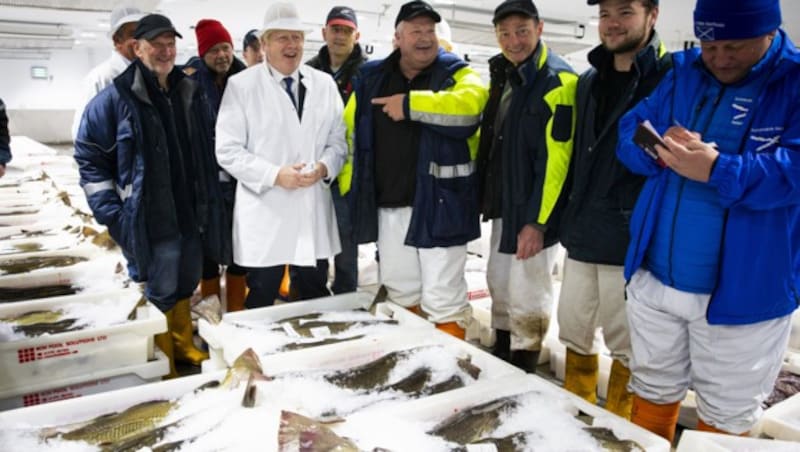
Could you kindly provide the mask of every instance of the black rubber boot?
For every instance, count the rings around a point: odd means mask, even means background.
[[[515,366],[529,373],[533,373],[535,374],[539,359],[540,351],[518,350],[514,350],[511,354],[511,358],[510,363]]]
[[[494,345],[492,349],[492,354],[496,357],[505,361],[510,362],[510,331],[497,329],[495,333],[496,333],[496,340]]]

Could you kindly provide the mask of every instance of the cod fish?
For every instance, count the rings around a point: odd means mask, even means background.
[[[398,325],[398,320],[385,320],[378,319],[374,320],[346,321],[325,321],[311,320],[303,322],[293,322],[289,323],[292,329],[301,336],[307,338],[311,338],[316,337],[312,331],[316,329],[326,328],[332,334],[338,334],[354,328],[378,325]]]
[[[38,256],[20,259],[16,259],[0,263],[0,274],[17,274],[24,273],[43,268],[53,268],[70,266],[80,262],[84,262],[88,258],[75,256]]]
[[[11,324],[15,333],[22,333],[28,336],[38,336],[44,334],[56,334],[80,329],[80,327],[73,327],[77,319],[70,318],[66,319],[62,319],[63,311],[59,310],[55,311],[37,310],[6,318],[0,318],[0,322]]]
[[[43,249],[43,245],[38,242],[33,241],[29,242],[16,243],[10,246],[1,252],[0,252],[1,255],[18,254],[39,251]]]
[[[0,302],[11,302],[67,295],[72,295],[78,292],[79,289],[66,284],[31,287],[0,287]]]
[[[322,340],[311,342],[303,342],[291,343],[281,347],[279,351],[290,351],[299,350],[321,346],[356,340],[364,337],[364,335],[359,335],[350,337],[342,338],[327,338]]]
[[[391,352],[375,360],[359,366],[339,371],[325,377],[326,381],[337,386],[352,389],[371,389],[379,387],[386,383],[391,372],[398,362],[407,358],[417,350],[415,349],[410,349]]]
[[[605,451],[622,452],[644,452],[645,450],[642,446],[632,440],[623,440],[617,437],[612,430],[602,427],[586,427],[582,429],[590,434],[600,445]]]
[[[105,414],[83,423],[79,423],[77,427],[73,425],[71,430],[63,433],[47,431],[43,432],[46,439],[60,435],[62,439],[73,441],[83,441],[106,448],[116,443],[120,443],[135,437],[143,432],[153,429],[159,422],[167,416],[174,406],[174,402],[166,400],[152,400],[132,406],[120,412]]]
[[[519,406],[515,397],[505,397],[482,404],[467,408],[447,418],[427,433],[444,438],[448,441],[463,445],[478,442],[494,431],[500,425],[501,419],[504,415],[512,413]]]
[[[293,412],[282,411],[278,436],[278,450],[282,452],[296,451],[311,452],[333,451],[340,452],[359,452],[359,448],[350,440],[336,434],[328,427],[322,423]]]

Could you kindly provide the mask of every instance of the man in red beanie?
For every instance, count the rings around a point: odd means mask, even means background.
[[[205,92],[210,116],[215,122],[223,93],[229,77],[245,69],[246,65],[235,57],[231,35],[219,21],[211,19],[201,19],[195,27],[199,57],[191,57],[182,70],[191,78],[197,81],[201,88]],[[201,292],[204,297],[214,294],[221,296],[220,283],[220,265],[226,265],[225,279],[227,312],[231,312],[243,309],[246,290],[245,269],[233,263],[231,250],[232,246],[232,216],[236,184],[236,180],[221,168],[218,173],[224,199],[225,211],[226,233],[223,239],[227,258],[225,262],[216,262],[206,257],[204,259],[201,286]]]

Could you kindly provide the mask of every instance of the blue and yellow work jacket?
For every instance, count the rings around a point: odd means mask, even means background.
[[[405,99],[405,117],[422,125],[419,144],[415,191],[412,216],[405,240],[406,245],[421,248],[444,247],[462,245],[480,236],[477,190],[477,175],[474,162],[477,144],[477,133],[483,108],[489,95],[478,74],[457,56],[440,50],[431,70],[430,90],[411,90]],[[385,65],[392,65],[399,56],[398,50],[385,59],[370,61],[363,66],[345,110],[345,118],[352,157],[352,166],[343,169],[339,179],[342,195],[352,192],[349,198],[355,232],[359,244],[377,240],[377,206],[374,173],[375,154],[374,149],[374,132],[371,100],[377,97],[388,75]]]

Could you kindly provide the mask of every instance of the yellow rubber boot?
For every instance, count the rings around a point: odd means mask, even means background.
[[[194,334],[192,325],[189,299],[187,298],[178,301],[171,311],[171,316],[167,320],[171,319],[170,330],[172,337],[175,360],[188,363],[196,366],[200,365],[202,361],[209,358],[208,353],[201,351],[194,346],[193,339]]]
[[[225,273],[226,295],[226,311],[229,312],[242,311],[245,307],[245,302],[247,289],[246,284],[246,277],[243,275],[234,275],[230,273]]]
[[[436,328],[459,339],[464,340],[465,338],[465,329],[459,326],[457,322],[448,322],[436,324]]]
[[[671,443],[673,442],[680,408],[680,401],[667,404],[655,404],[634,394],[632,405],[631,422],[644,428],[666,439]]]
[[[626,367],[618,360],[613,360],[608,386],[607,397],[605,409],[623,418],[630,420],[633,398],[633,394],[626,389],[631,375],[630,370]]]
[[[698,424],[697,422],[696,430],[701,431],[738,436],[744,437],[749,436],[749,432],[745,432],[738,434],[733,433],[719,429],[711,425],[705,423],[702,419],[698,419]]]
[[[171,335],[168,331],[154,336],[154,344],[169,358],[169,373],[161,378],[165,380],[180,377],[175,368],[174,353]]]
[[[220,280],[219,276],[213,278],[207,279],[202,279],[200,283],[201,295],[204,298],[211,295],[215,295],[220,296],[221,292],[220,285]]]
[[[597,403],[597,396],[596,391],[598,380],[598,371],[599,363],[597,354],[583,355],[567,348],[565,371],[564,389],[573,393],[593,404]]]
[[[169,330],[165,332],[154,336],[154,345],[158,348],[166,355],[169,360],[169,373],[161,378],[165,379],[177,378],[179,376],[176,370],[174,356],[174,352],[172,338]],[[168,329],[171,322],[170,321],[171,311],[164,313],[167,318]]]

